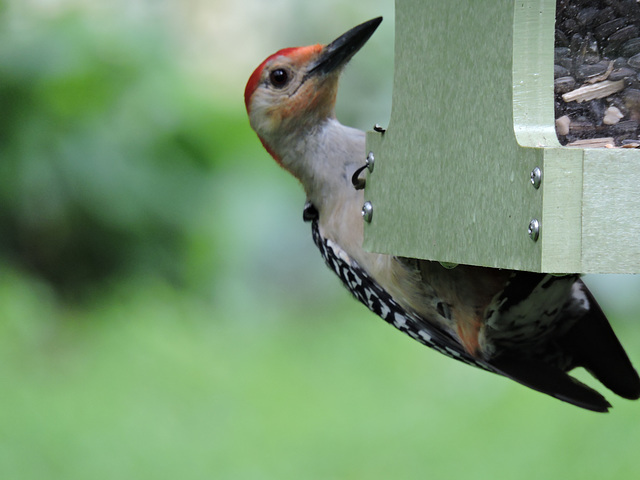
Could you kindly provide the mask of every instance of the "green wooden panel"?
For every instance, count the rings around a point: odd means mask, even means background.
[[[396,39],[394,89],[392,113],[387,132],[383,135],[372,133],[368,136],[369,148],[376,156],[376,166],[367,185],[366,196],[374,205],[373,222],[366,227],[365,247],[375,251],[450,262],[535,270],[540,268],[541,257],[540,242],[534,243],[526,232],[531,218],[540,218],[542,213],[542,193],[531,186],[530,173],[535,166],[541,166],[543,158],[541,149],[520,147],[514,134],[513,103],[513,34],[514,4],[512,0],[423,2],[419,0],[399,0],[396,4]]]
[[[640,152],[636,150],[624,151],[625,155],[619,155],[619,150],[609,149],[584,149],[584,187],[582,235],[583,249],[583,261],[585,270],[596,273],[601,272],[636,273],[640,272]]]
[[[365,247],[371,251],[448,262],[557,273],[640,273],[640,152],[623,149],[584,149],[560,147],[556,136],[553,106],[553,56],[555,17],[555,0],[494,0],[482,3],[476,0],[431,1],[397,0],[394,86],[392,114],[386,133],[368,132],[367,148],[375,154],[375,168],[368,178],[365,196],[373,205],[373,221],[365,226]],[[540,240],[531,241],[526,228],[533,217],[541,222]],[[542,186],[537,190],[530,185],[530,172],[535,166],[542,169]]]

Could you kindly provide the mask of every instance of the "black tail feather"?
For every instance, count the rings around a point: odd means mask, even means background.
[[[560,340],[561,348],[572,356],[576,366],[582,366],[586,369],[605,386],[619,396],[629,399],[640,399],[640,379],[604,314],[591,293],[583,285],[583,290],[590,303],[589,312],[582,318]]]
[[[640,378],[611,327],[605,315],[593,296],[579,279],[580,288],[588,300],[590,309],[565,333],[555,342],[563,358],[572,360],[569,370],[575,367],[582,366],[611,391],[622,397],[633,400],[640,398]],[[563,371],[566,367],[561,368],[540,358],[523,357],[514,352],[506,352],[489,361],[494,370],[526,386],[577,406],[599,412],[606,412],[611,406],[601,394]]]
[[[542,362],[532,359],[511,356],[510,354],[504,354],[490,361],[493,370],[528,387],[579,407],[598,412],[607,412],[611,405],[601,394],[567,374],[559,369]]]

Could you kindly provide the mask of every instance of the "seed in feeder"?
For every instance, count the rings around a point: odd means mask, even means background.
[[[586,85],[567,93],[563,94],[562,97],[565,102],[570,102],[574,101],[581,102],[606,97],[623,89],[624,89],[624,80],[614,81],[607,80],[591,85]]]
[[[557,65],[554,65],[554,78],[569,76],[570,70],[560,65],[555,64]]]
[[[584,8],[576,15],[576,19],[578,23],[582,25],[587,26],[594,22],[598,18],[600,11],[594,7]]]
[[[576,82],[574,78],[570,76],[561,77],[554,80],[554,89],[555,93],[563,94],[569,92],[573,90],[576,84]]]
[[[640,53],[637,54],[628,59],[628,64],[633,68],[640,68]]]
[[[578,63],[595,64],[600,61],[600,57],[598,47],[598,42],[594,38],[589,31],[585,37],[583,42],[580,48],[580,54],[577,59]]]
[[[588,102],[588,113],[587,117],[597,126],[602,126],[602,120],[605,114],[605,111],[607,107],[603,99],[596,99]]]
[[[582,43],[583,45],[583,36],[578,33],[574,33],[571,37],[570,41],[569,50],[569,54],[576,55],[578,54],[581,49]]]
[[[566,145],[566,146],[570,147],[593,148],[612,148],[614,145],[614,138],[610,137],[604,137],[600,138],[591,138],[587,139],[577,140]]]
[[[617,16],[614,10],[611,6],[608,6],[601,10],[598,19],[599,22],[603,23],[609,21],[613,19]]]
[[[622,56],[627,58],[631,57],[636,54],[640,53],[640,37],[639,37],[628,40],[622,47],[621,52]]]
[[[566,35],[561,30],[557,29],[555,31],[555,43],[556,47],[566,47],[569,45],[569,41]]]
[[[605,39],[611,36],[611,35],[625,26],[626,22],[625,18],[616,18],[616,19],[606,22],[597,27],[595,31],[596,35],[597,36],[602,39]]]
[[[620,121],[624,116],[618,108],[614,106],[609,106],[606,111],[603,119],[603,123],[607,125],[614,125]]]
[[[605,60],[594,66],[605,66],[605,70],[601,74],[597,75],[591,77],[586,80],[587,83],[594,83],[603,81],[607,79],[610,75],[613,70],[613,62]]]
[[[594,137],[596,132],[595,124],[585,117],[579,117],[572,120],[569,127],[570,130],[570,134],[583,138],[588,137]]]
[[[569,129],[571,121],[568,115],[564,115],[556,120],[556,130],[558,135],[562,135],[562,136],[570,134],[569,133]]]
[[[572,34],[578,30],[578,25],[576,21],[572,18],[569,18],[563,22],[562,27],[563,31],[569,33],[567,34]]]
[[[600,137],[587,146],[610,146],[612,137],[615,146],[632,141],[639,144],[640,117],[640,0],[559,0],[556,5],[554,80],[556,129],[561,143],[569,144],[591,138]],[[577,82],[571,87],[571,80],[564,77],[571,77]]]
[[[627,58],[623,57],[619,57],[614,60],[614,69],[618,69],[629,66],[628,65],[627,62]]]
[[[612,34],[609,38],[609,44],[621,44],[629,40],[638,36],[639,32],[638,27],[634,25],[628,25]]]
[[[621,80],[637,75],[636,71],[630,68],[623,67],[619,68],[613,70],[610,74],[608,78],[609,80],[614,81]]]
[[[607,70],[608,65],[603,63],[598,63],[594,65],[585,64],[577,68],[576,75],[577,80],[587,80],[596,77],[598,77],[605,73]]]
[[[616,124],[611,130],[614,135],[618,135],[627,137],[636,135],[638,128],[638,122],[633,120],[626,120],[628,121],[623,121]]]
[[[554,49],[554,57],[556,61],[563,58],[567,58],[570,57],[570,49],[566,47],[557,47],[555,48]]]
[[[629,88],[624,91],[622,98],[624,105],[629,111],[630,115],[637,118],[640,111],[640,90]]]

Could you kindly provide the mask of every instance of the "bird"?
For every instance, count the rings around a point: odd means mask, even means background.
[[[461,362],[504,376],[539,392],[591,411],[606,412],[612,406],[602,394],[569,374],[575,367],[583,367],[606,387],[624,399],[640,398],[640,379],[602,310],[578,274],[558,275],[460,264],[454,267],[437,262],[370,252],[363,249],[363,226],[362,209],[364,198],[360,176],[366,148],[364,131],[341,124],[336,118],[335,107],[339,81],[345,66],[370,38],[381,23],[381,16],[353,27],[330,43],[282,49],[267,57],[251,74],[245,87],[244,98],[250,126],[273,159],[300,182],[306,195],[302,218],[311,224],[312,237],[326,263],[338,276],[352,295],[388,323],[425,345]]]

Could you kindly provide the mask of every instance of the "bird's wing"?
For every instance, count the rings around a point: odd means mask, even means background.
[[[592,296],[576,276],[558,277],[518,272],[514,275],[523,275],[519,282],[514,281],[505,288],[505,292],[496,296],[495,310],[503,316],[492,315],[495,339],[503,342],[501,351],[494,356],[484,359],[475,357],[467,352],[458,339],[438,325],[404,309],[336,243],[320,235],[316,213],[312,207],[305,210],[305,219],[311,221],[313,238],[326,263],[338,276],[350,292],[362,303],[388,323],[423,344],[461,362],[502,375],[526,386],[561,400],[592,411],[606,412],[611,406],[601,394],[567,374],[566,370],[577,365],[583,365],[608,387],[621,396],[632,398],[640,397],[640,381],[605,317]],[[526,335],[533,314],[525,314],[528,300],[544,293],[557,283],[556,289],[562,290],[566,284],[571,285],[570,300],[562,306],[561,322],[567,325],[566,331],[558,332],[557,327],[550,327],[546,321],[540,321],[533,331],[534,335],[543,335],[545,330],[555,329],[558,336],[551,349],[537,351],[529,344],[529,351],[519,348],[528,344],[508,339],[510,334]],[[543,315],[552,315],[542,298]],[[574,309],[590,307],[586,316]],[[566,366],[563,361],[572,362]],[[571,318],[575,313],[579,318]],[[516,328],[513,333],[508,328]]]
[[[602,395],[565,372],[579,366],[584,367],[609,389],[620,396],[631,399],[640,398],[640,379],[594,297],[577,275],[556,276],[518,272],[497,301],[497,307],[488,323],[493,327],[489,334],[497,349],[497,354],[487,361],[494,371],[536,390],[586,409],[601,412],[607,411],[610,405]]]
[[[494,296],[485,313],[483,333],[487,344],[493,347],[491,354],[497,354],[504,350],[523,348],[534,351],[537,344],[544,345],[549,338],[569,329],[580,316],[579,312],[569,317],[563,313],[569,305],[575,303],[575,309],[586,311],[580,304],[580,294],[573,299],[573,285],[578,281],[579,275],[569,275],[561,276],[521,271],[513,271],[503,289]]]
[[[388,323],[423,344],[459,361],[484,369],[488,369],[487,365],[467,352],[456,338],[436,325],[432,325],[413,313],[408,312],[397,303],[388,292],[384,289],[339,246],[334,242],[321,236],[316,220],[312,220],[312,227],[313,239],[328,267],[335,272],[349,291],[362,303]]]

